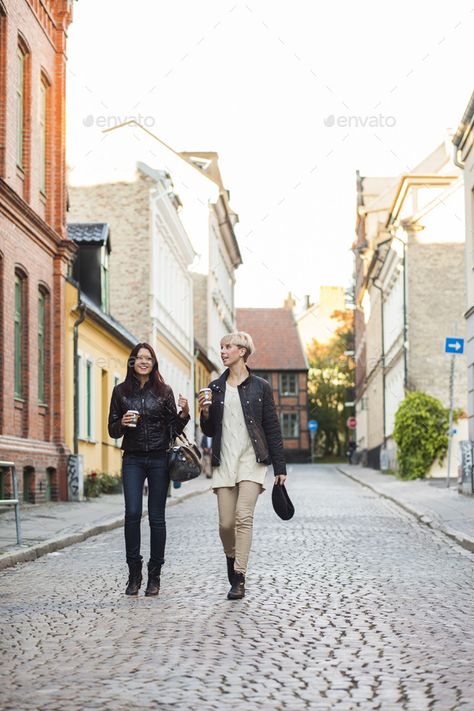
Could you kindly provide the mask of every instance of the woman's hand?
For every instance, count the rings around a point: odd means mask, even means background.
[[[181,409],[182,412],[179,414],[185,417],[189,416],[189,404],[187,398],[180,394],[178,400],[178,405]]]
[[[127,427],[135,422],[135,419],[136,415],[132,412],[128,411],[122,416],[121,421],[122,426]]]
[[[198,397],[198,402],[200,411],[204,418],[206,420],[209,416],[209,411],[210,405],[208,402],[205,406],[204,403],[206,399],[206,398],[204,393],[200,393]]]
[[[285,475],[275,475],[274,480],[274,485],[283,485],[287,478],[287,476]]]

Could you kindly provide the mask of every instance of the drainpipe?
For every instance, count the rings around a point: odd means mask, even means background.
[[[383,434],[384,448],[386,445],[386,386],[385,363],[385,352],[384,329],[384,292],[382,287],[376,284],[375,279],[372,279],[372,285],[380,292],[381,304],[381,348],[382,384],[383,390],[382,394],[383,398],[382,400],[383,410]]]
[[[395,234],[391,233],[392,238],[397,240],[403,245],[403,258],[402,262],[403,272],[403,347],[404,369],[404,391],[407,392],[408,388],[408,356],[407,352],[408,348],[408,335],[407,312],[407,288],[406,265],[407,261],[406,256],[406,249],[407,245],[406,241],[402,239]]]
[[[85,320],[87,306],[81,301],[80,294],[80,290],[78,290],[78,302],[76,309],[79,313],[79,318],[74,322],[73,331],[73,355],[74,373],[73,377],[74,381],[74,428],[73,449],[74,455],[77,455],[79,451],[78,443],[79,437],[79,394],[78,390],[79,382],[78,345],[78,333],[80,324]]]

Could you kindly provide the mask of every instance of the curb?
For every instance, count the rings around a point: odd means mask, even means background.
[[[5,553],[0,555],[0,571],[20,563],[32,561],[44,555],[83,541],[93,536],[101,534],[123,526],[124,520],[124,516],[120,515],[98,524],[92,524],[77,532],[51,538],[33,546],[20,550]],[[209,488],[190,492],[179,497],[167,502],[167,507],[178,505],[186,500],[211,491],[210,485]],[[143,516],[147,516],[146,511]]]
[[[474,552],[474,539],[468,537],[444,525],[438,521],[432,519],[425,513],[421,513],[407,504],[385,493],[380,491],[372,485],[359,479],[355,476],[348,473],[339,467],[335,467],[339,472],[356,483],[370,490],[379,496],[390,501],[415,518],[420,523],[435,531],[440,532],[462,547],[470,552]]]

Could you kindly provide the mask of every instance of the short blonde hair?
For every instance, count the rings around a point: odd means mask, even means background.
[[[221,340],[221,345],[229,344],[234,345],[245,348],[246,352],[244,356],[245,363],[251,354],[255,352],[255,347],[252,339],[250,335],[245,332],[238,331],[225,335]]]

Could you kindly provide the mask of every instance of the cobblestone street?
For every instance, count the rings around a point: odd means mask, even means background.
[[[218,541],[216,503],[212,492],[190,499],[168,511],[168,547],[160,597],[131,599],[123,596],[126,580],[121,529],[113,531],[1,573],[2,627],[2,708],[11,710],[156,709],[325,709],[396,709],[425,710],[474,709],[474,629],[470,600],[474,583],[473,555],[421,525],[394,505],[340,474],[333,466],[292,466],[288,487],[296,509],[295,520],[285,523],[275,517],[268,489],[258,503],[246,599],[229,603],[225,560]],[[148,545],[147,521],[143,523],[144,539]]]

